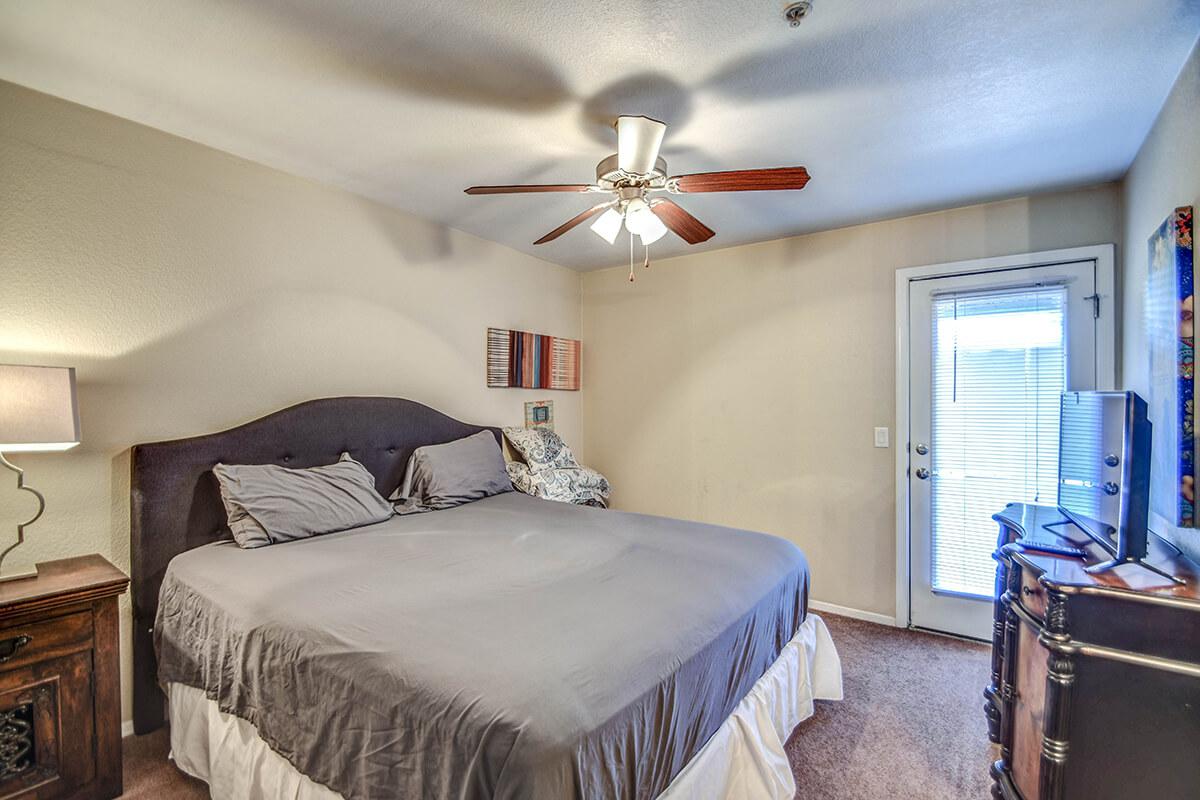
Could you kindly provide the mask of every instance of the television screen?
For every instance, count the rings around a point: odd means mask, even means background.
[[[1127,397],[1125,393],[1107,392],[1064,392],[1061,404],[1058,507],[1074,522],[1108,549],[1116,548],[1114,536],[1121,526],[1121,508],[1125,453],[1124,449],[1127,412]]]

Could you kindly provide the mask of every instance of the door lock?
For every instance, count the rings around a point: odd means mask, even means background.
[[[925,455],[929,452],[929,448],[925,444],[921,443],[916,445],[915,450],[917,454],[921,455]]]
[[[915,472],[915,476],[919,479],[923,480],[927,480],[930,475],[930,471],[924,467],[919,467]]]

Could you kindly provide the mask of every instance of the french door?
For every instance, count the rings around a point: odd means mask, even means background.
[[[1098,388],[1097,341],[1098,315],[1096,261],[1087,260],[909,281],[909,437],[908,448],[910,621],[913,626],[984,639],[990,638],[997,529],[991,516],[1012,501],[1054,505],[1057,500],[1059,404],[1062,391]]]

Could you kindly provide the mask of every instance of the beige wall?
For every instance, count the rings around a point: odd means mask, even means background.
[[[621,268],[584,275],[583,326],[588,387],[584,397],[584,426],[590,463],[611,477],[617,507],[767,531],[791,539],[804,549],[812,563],[814,599],[889,616],[895,612],[894,450],[873,448],[873,426],[895,427],[894,271],[902,267],[1119,241],[1121,199],[1116,184],[982,205],[655,262],[630,286]]]
[[[304,399],[341,394],[398,395],[421,401],[469,422],[521,425],[524,400],[553,397],[558,427],[573,445],[581,445],[580,395],[484,388],[485,327],[495,325],[579,336],[579,274],[458,232],[434,226],[360,198],[280,173],[132,123],[0,82],[0,362],[78,366],[83,444],[71,453],[13,457],[48,498],[48,511],[13,558],[14,565],[98,551],[128,569],[128,448],[133,443],[218,430]],[[28,497],[0,473],[0,532],[6,537],[29,510]]]
[[[128,567],[128,448],[132,443],[220,429],[309,397],[356,393],[408,396],[472,422],[519,423],[524,400],[552,396],[560,431],[615,482],[617,507],[765,530],[797,541],[813,563],[815,599],[887,615],[894,613],[894,450],[872,447],[871,428],[894,425],[894,270],[903,267],[1121,240],[1122,222],[1132,234],[1123,251],[1128,287],[1144,281],[1144,239],[1174,205],[1197,201],[1200,181],[1196,110],[1200,81],[1195,54],[1123,187],[1111,185],[957,209],[657,262],[630,287],[620,268],[582,277],[585,394],[486,390],[483,385],[484,326],[503,325],[574,336],[581,334],[579,275],[522,254],[108,115],[0,83],[0,361],[78,366],[84,445],[66,454],[22,456],[31,484],[46,491],[50,507],[13,564],[97,551]],[[1134,389],[1145,370],[1139,293],[1124,297],[1123,374]],[[0,484],[0,530],[8,530],[28,510],[25,497]]]
[[[1144,323],[1145,282],[1147,275],[1147,240],[1175,207],[1189,205],[1200,208],[1200,49],[1199,45],[1191,54],[1153,128],[1124,180],[1124,227],[1126,240],[1124,250],[1122,352],[1122,382],[1126,387],[1146,394],[1149,382],[1149,362]],[[1200,558],[1200,533],[1161,525],[1166,534],[1196,558]]]

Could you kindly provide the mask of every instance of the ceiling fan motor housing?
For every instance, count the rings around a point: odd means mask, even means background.
[[[625,186],[639,186],[645,188],[662,188],[666,185],[667,171],[667,162],[661,157],[656,158],[653,171],[644,175],[635,175],[621,170],[618,165],[618,154],[613,154],[599,162],[596,168],[596,184],[605,189],[613,190]]]

